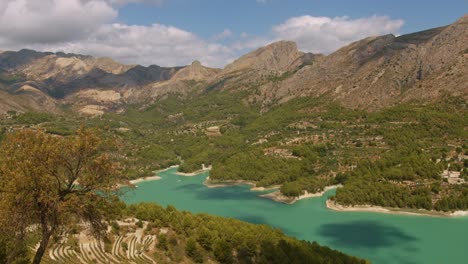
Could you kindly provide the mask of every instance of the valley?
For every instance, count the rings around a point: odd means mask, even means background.
[[[400,262],[419,263],[439,263],[449,259],[455,262],[463,262],[466,255],[463,242],[466,238],[467,217],[457,217],[387,214],[375,212],[361,212],[357,211],[343,212],[331,210],[326,207],[326,201],[336,193],[332,190],[327,192],[321,197],[314,197],[298,201],[291,205],[276,202],[257,196],[263,192],[251,191],[247,185],[218,188],[206,188],[203,184],[203,180],[210,174],[206,172],[194,177],[187,177],[177,176],[173,170],[158,173],[163,179],[138,184],[137,188],[124,194],[123,198],[127,202],[133,204],[141,202],[156,202],[164,206],[170,204],[181,209],[196,213],[206,213],[228,217],[232,217],[253,223],[266,224],[279,228],[289,235],[331,247],[339,250],[348,254],[360,256],[374,263],[394,263],[396,259]],[[447,242],[453,246],[447,247]]]
[[[221,69],[204,66],[199,60],[185,66],[168,67],[122,64],[112,59],[60,52],[43,52],[26,49],[0,52],[0,206],[4,228],[0,230],[0,260],[9,263],[28,263],[33,253],[42,250],[44,263],[369,263],[441,263],[448,259],[461,263],[465,258],[466,231],[468,204],[468,14],[451,24],[410,34],[374,36],[353,42],[329,54],[302,52],[293,41],[275,41],[239,57]]]
[[[280,190],[283,195],[293,198],[303,194],[320,192],[327,186],[341,184],[345,186],[337,191],[336,200],[343,205],[377,205],[387,207],[409,208],[446,211],[467,210],[468,204],[465,199],[467,171],[463,169],[468,164],[465,126],[468,122],[466,105],[460,99],[448,97],[433,105],[406,104],[371,113],[358,110],[350,110],[322,99],[299,98],[281,105],[264,114],[255,113],[251,106],[236,103],[236,94],[223,93],[206,95],[195,101],[170,98],[160,101],[158,105],[143,111],[132,110],[123,114],[105,114],[99,118],[91,119],[70,115],[37,114],[27,113],[12,117],[3,123],[3,132],[30,126],[43,129],[53,134],[67,135],[82,124],[102,129],[107,137],[119,142],[112,151],[115,159],[123,165],[125,177],[129,180],[152,175],[152,171],[180,164],[179,171],[187,173],[200,170],[204,166],[211,166],[210,183],[214,184],[229,181],[250,181],[257,187],[281,186]],[[206,132],[209,127],[219,127],[219,134],[212,135]],[[459,176],[452,178],[442,177],[445,171]],[[180,120],[174,120],[174,116],[179,116]]]

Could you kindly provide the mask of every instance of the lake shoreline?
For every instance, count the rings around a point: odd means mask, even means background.
[[[198,170],[190,173],[178,172],[178,171],[173,174],[175,174],[179,176],[187,177],[191,177],[200,175],[202,173],[211,170],[209,169],[200,169],[202,170]]]
[[[128,205],[144,202],[148,203],[153,202],[163,207],[172,205],[176,208],[197,214],[202,213],[237,219],[257,224],[263,224],[271,226],[299,239],[309,241],[315,241],[331,247],[336,242],[347,241],[340,249],[347,253],[366,258],[375,263],[379,263],[390,258],[390,264],[395,258],[390,257],[398,256],[397,262],[401,259],[414,263],[435,263],[441,259],[452,259],[462,264],[465,259],[464,241],[468,235],[466,227],[468,223],[468,217],[447,217],[411,216],[377,213],[349,213],[336,211],[326,208],[326,201],[335,194],[335,190],[331,190],[319,197],[301,200],[292,205],[283,204],[257,196],[275,191],[253,192],[248,191],[251,186],[245,185],[224,190],[220,188],[204,188],[203,183],[210,173],[206,172],[195,177],[184,178],[175,174],[176,168],[157,174],[163,177],[160,181],[140,183],[137,188],[121,195]],[[443,232],[431,232],[434,230],[443,230]],[[237,182],[238,185],[246,182]]]
[[[206,165],[202,164],[202,168],[198,170],[191,172],[188,173],[176,171],[177,172],[173,173],[179,176],[189,177],[198,176],[198,175],[207,171],[210,171],[212,167],[211,165],[206,167],[204,166]],[[179,166],[180,165],[175,165],[172,167],[178,168]]]
[[[208,188],[219,188],[243,185],[247,185],[250,186],[250,191],[257,192],[275,190],[274,192],[258,195],[258,197],[269,199],[276,202],[291,205],[301,200],[311,198],[321,197],[327,192],[334,189],[342,187],[341,183],[337,185],[326,186],[323,191],[312,193],[306,192],[298,197],[290,197],[282,194],[279,189],[282,185],[276,185],[265,187],[256,187],[256,183],[252,181],[238,180],[212,181],[208,175],[202,184]],[[327,198],[326,207],[331,210],[342,212],[363,212],[380,213],[398,215],[429,216],[432,217],[459,217],[468,216],[468,211],[458,211],[448,212],[420,209],[409,209],[385,207],[372,205],[366,205],[344,206],[337,203]],[[132,185],[137,186],[138,183],[160,180],[162,178],[156,174],[174,168],[178,168],[180,165],[174,165],[167,168],[156,171],[154,176],[143,177],[128,181]],[[179,176],[188,177],[198,176],[202,173],[210,170],[212,168],[203,168],[203,169],[190,173],[175,172],[174,174]],[[124,186],[122,184],[119,188]]]
[[[150,181],[154,181],[159,180],[162,178],[156,174],[158,174],[158,173],[169,170],[173,168],[177,168],[178,166],[179,165],[174,165],[163,169],[152,172],[156,175],[151,176],[136,178],[138,179],[129,180],[130,185],[135,185],[135,186],[139,183]],[[125,185],[119,185],[119,187],[123,187]]]
[[[408,209],[398,208],[386,207],[371,205],[366,205],[344,206],[339,204],[329,199],[326,202],[326,207],[331,210],[335,211],[344,212],[363,212],[380,213],[398,215],[426,216],[435,217],[447,217],[468,216],[468,211],[461,211],[447,212],[430,210],[420,209]]]
[[[151,181],[160,180],[161,178],[162,177],[155,175],[157,176],[151,176],[139,178],[134,180],[130,180],[129,183],[133,185],[135,185],[142,182]]]
[[[252,181],[240,180],[233,180],[215,181],[211,180],[209,176],[208,176],[203,183],[207,188],[219,188],[236,186],[243,185],[249,185],[250,187],[250,191],[262,191],[275,190],[280,188],[281,186],[280,185],[276,185],[265,187],[256,187],[256,183]]]
[[[297,202],[297,201],[310,198],[319,197],[323,196],[327,191],[341,187],[343,185],[332,185],[330,186],[326,186],[322,191],[313,193],[308,193],[306,190],[304,194],[303,194],[298,197],[291,197],[283,195],[279,190],[276,191],[271,193],[260,195],[258,196],[260,197],[273,200],[274,201],[282,203],[291,205]]]
[[[208,176],[203,183],[207,188],[219,188],[235,186],[243,185],[247,185],[251,186],[250,191],[262,191],[275,190],[274,192],[263,194],[258,195],[258,197],[273,200],[273,201],[286,204],[291,205],[297,202],[297,201],[309,198],[320,197],[330,190],[342,187],[342,185],[338,185],[326,186],[323,191],[318,192],[314,193],[308,193],[307,191],[302,195],[298,197],[291,197],[283,195],[280,190],[281,185],[276,185],[265,187],[255,187],[256,183],[251,181],[241,180],[228,180],[224,181],[214,182]]]

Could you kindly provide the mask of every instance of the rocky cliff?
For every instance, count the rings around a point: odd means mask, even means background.
[[[350,44],[327,56],[301,52],[292,41],[279,41],[253,51],[241,57],[222,69],[207,68],[197,61],[186,67],[172,67],[124,65],[107,58],[97,58],[82,55],[21,50],[17,52],[5,51],[0,53],[0,111],[15,110],[25,111],[30,110],[57,111],[59,104],[69,104],[74,109],[83,113],[102,113],[106,111],[122,111],[129,104],[149,105],[169,94],[184,96],[191,95],[195,100],[197,94],[221,91],[246,91],[246,100],[251,103],[261,103],[265,112],[273,105],[301,96],[326,96],[348,107],[373,110],[407,101],[416,100],[422,101],[435,100],[446,94],[468,98],[468,14],[452,24],[446,26],[400,36],[389,35],[370,37]]]

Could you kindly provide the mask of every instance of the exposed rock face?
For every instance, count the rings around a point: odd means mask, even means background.
[[[134,87],[125,91],[123,96],[126,103],[133,103],[142,104],[143,106],[154,103],[157,99],[165,96],[169,94],[176,94],[181,96],[185,96],[191,93],[201,92],[203,87],[221,71],[220,69],[211,68],[203,66],[200,62],[195,61],[190,65],[179,69],[170,79],[162,81],[149,83],[141,87]]]
[[[271,88],[271,86],[276,86],[279,80],[288,75],[292,74],[304,65],[312,63],[321,56],[309,53],[305,53],[298,51],[296,43],[289,41],[279,41],[260,48],[241,57],[232,63],[226,66],[210,83],[206,88],[207,91],[218,90],[246,90],[256,94],[261,87],[266,91],[276,89],[276,87]],[[276,96],[271,94],[264,94],[256,101],[261,101],[267,104]]]
[[[235,72],[250,70],[255,70],[264,73],[269,73],[276,74],[285,72],[294,69],[301,64],[300,58],[305,54],[298,50],[296,43],[289,41],[279,41],[258,49],[241,57],[226,67],[223,71],[224,74]]]
[[[261,97],[272,97],[281,101],[285,101],[298,96],[317,96],[326,94],[347,106],[365,108],[371,110],[414,99],[432,100],[438,98],[444,93],[461,96],[468,98],[468,34],[467,15],[453,24],[448,26],[396,37],[392,35],[367,38],[351,44],[327,56],[318,58],[310,65],[306,65],[295,74],[276,85],[265,85],[261,87]]]
[[[55,100],[49,96],[43,93],[36,88],[26,84],[20,87],[14,92],[8,92],[0,90],[0,115],[9,111],[25,112],[29,111],[50,112],[59,112],[59,108],[58,108]]]
[[[88,73],[94,69],[99,69],[108,73],[117,74],[123,73],[134,66],[120,64],[108,58],[98,58],[79,56],[63,57],[55,55],[48,55],[41,58],[21,69],[22,72],[26,74],[29,78],[39,80],[45,80],[50,78],[54,78],[57,80],[67,81]]]
[[[75,78],[80,75],[88,73],[95,68],[100,69],[109,73],[119,74],[124,72],[135,66],[133,65],[124,65],[116,62],[109,58],[95,58],[90,56],[86,56],[73,54],[42,52],[24,49],[17,52],[13,52],[9,51],[0,53],[0,68],[10,71],[20,71],[26,74],[30,79],[43,80],[53,77],[63,78],[67,77],[71,78]]]
[[[260,102],[266,112],[270,106],[301,96],[327,96],[346,106],[373,110],[410,100],[432,100],[447,94],[468,98],[468,14],[451,25],[400,36],[387,35],[367,38],[350,44],[327,56],[300,52],[294,42],[282,41],[273,43],[242,56],[222,70],[205,67],[197,61],[186,67],[172,67],[123,65],[108,58],[97,58],[74,54],[39,52],[28,50],[0,52],[0,111],[15,110],[33,110],[56,111],[61,103],[71,104],[77,111],[90,114],[100,114],[105,111],[121,111],[127,103],[148,105],[169,94],[187,95],[222,90],[247,92],[249,102]]]
[[[191,65],[187,66],[175,73],[172,79],[173,80],[186,80],[203,81],[208,80],[212,78],[221,71],[221,70],[213,68],[209,68],[204,66],[198,61],[194,61]]]
[[[131,65],[124,65],[107,58],[96,58],[88,56],[61,53],[39,52],[28,50],[22,50],[17,52],[6,52],[0,53],[0,89],[9,92],[8,98],[15,98],[15,100],[2,100],[2,106],[0,110],[4,112],[10,110],[35,110],[56,111],[58,103],[69,103],[75,106],[74,109],[80,109],[87,105],[96,105],[100,107],[88,107],[84,113],[94,113],[96,109],[103,111],[119,109],[124,101],[123,92],[133,88],[141,88],[147,85],[171,79],[174,74],[183,67],[166,68],[154,65],[147,67]],[[28,95],[18,95],[25,92],[20,89],[25,84],[35,89],[34,96],[28,89]],[[29,103],[34,107],[28,108]],[[7,98],[6,94],[2,97]],[[39,106],[43,103],[43,107]]]
[[[17,70],[24,66],[28,65],[41,58],[54,53],[46,53],[38,52],[31,50],[23,49],[17,52],[7,51],[3,51],[0,55],[0,68],[6,70]]]
[[[176,72],[184,67],[162,67],[155,65],[151,65],[147,67],[142,66],[138,65],[130,69],[126,72],[117,76],[126,80],[129,84],[134,86],[137,85],[142,85],[162,81],[168,80],[172,78]]]

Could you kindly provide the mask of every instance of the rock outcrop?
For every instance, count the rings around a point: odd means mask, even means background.
[[[222,74],[227,75],[230,73],[251,70],[257,71],[264,74],[280,74],[287,71],[293,70],[301,64],[300,58],[305,54],[297,49],[296,43],[289,41],[279,41],[260,48],[241,57],[225,67]]]
[[[451,25],[400,36],[389,35],[370,37],[350,44],[327,56],[301,52],[292,41],[279,41],[253,51],[241,57],[221,70],[203,66],[198,60],[185,67],[172,67],[124,65],[107,58],[97,58],[82,55],[21,50],[17,52],[5,51],[0,53],[0,89],[2,96],[0,103],[0,111],[28,109],[27,104],[33,110],[42,108],[46,111],[55,111],[58,104],[70,104],[76,110],[122,111],[128,103],[146,106],[169,94],[184,96],[190,95],[195,101],[197,94],[220,91],[245,91],[246,101],[252,103],[261,103],[264,111],[276,104],[301,96],[326,96],[348,107],[373,110],[412,100],[435,100],[446,94],[468,98],[468,14]]]

